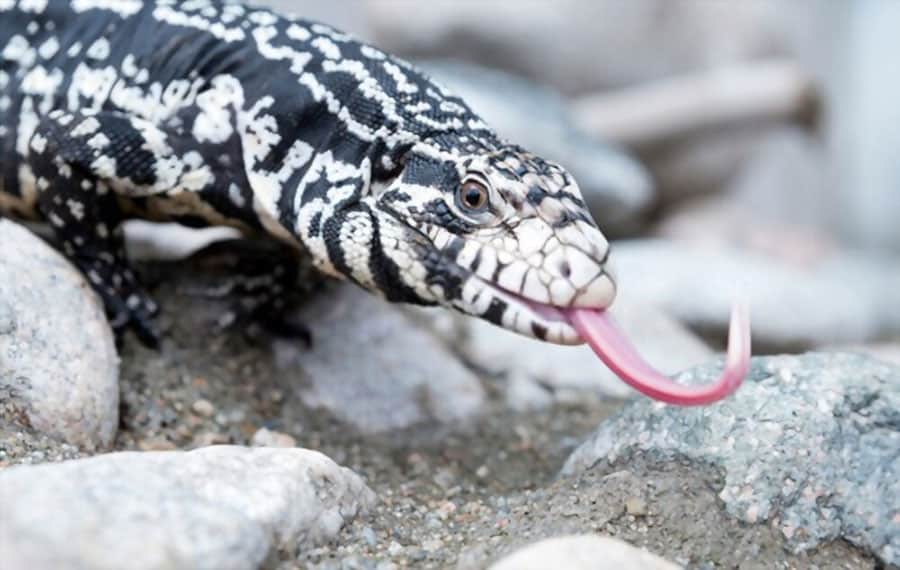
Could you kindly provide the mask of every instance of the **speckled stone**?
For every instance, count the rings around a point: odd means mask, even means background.
[[[134,569],[214,568],[218,570],[256,568],[279,548],[289,550],[310,548],[333,539],[347,521],[374,505],[374,494],[358,476],[320,453],[303,449],[247,448],[232,446],[215,446],[189,452],[123,452],[54,464],[14,467],[0,472],[0,502],[3,506],[3,523],[0,527],[0,565],[5,568]]]
[[[679,408],[642,400],[631,405],[601,427],[568,458],[562,473],[577,474],[598,465],[624,464],[637,453],[661,462],[679,458],[721,469],[725,482],[719,493],[729,513],[748,523],[767,523],[779,529],[795,551],[802,551],[840,537],[869,551],[891,565],[900,562],[900,368],[860,355],[812,353],[800,356],[754,358],[750,378],[734,397],[713,406],[698,408]],[[712,363],[696,368],[680,376],[680,380],[691,384],[711,381],[719,373],[721,364]]]
[[[23,427],[89,449],[103,448],[112,442],[118,421],[118,360],[113,338],[100,302],[80,273],[58,253],[23,227],[6,220],[0,220],[0,429],[7,431]]]

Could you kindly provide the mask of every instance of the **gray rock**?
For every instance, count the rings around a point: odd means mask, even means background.
[[[828,352],[845,352],[866,355],[882,361],[888,363],[900,366],[900,340],[893,342],[871,343],[866,344],[835,346],[828,346],[817,348],[817,351]]]
[[[477,367],[495,375],[504,375],[510,378],[507,400],[511,408],[523,410],[544,407],[555,400],[566,399],[568,393],[591,393],[604,397],[624,398],[632,396],[636,393],[607,368],[587,345],[563,346],[548,344],[515,334],[480,320],[466,319],[467,332],[461,345],[462,351],[466,358]],[[664,372],[674,373],[707,360],[712,354],[711,350],[693,334],[661,312],[643,304],[617,302],[611,309],[621,327],[646,359]],[[541,397],[539,389],[548,394],[546,398]]]
[[[900,524],[896,515],[900,506],[900,369],[857,355],[810,354],[794,357],[754,358],[749,381],[731,398],[716,405],[702,408],[679,408],[643,401],[637,402],[600,427],[567,461],[562,473],[572,475],[603,465],[621,464],[638,455],[661,464],[677,458],[699,470],[712,466],[722,472],[724,483],[719,494],[728,513],[747,523],[765,522],[781,531],[791,548],[800,552],[840,538],[866,549],[890,564],[900,563]],[[719,372],[721,364],[707,364],[684,374],[680,379],[691,384],[711,381]]]
[[[294,342],[276,341],[276,363],[284,370],[297,373],[296,392],[307,406],[330,410],[335,416],[365,432],[371,433],[403,428],[425,422],[451,422],[464,420],[478,414],[485,404],[485,392],[478,378],[460,363],[458,359],[433,336],[413,322],[395,307],[351,285],[339,285],[318,297],[299,312],[298,319],[314,326],[314,346],[307,351]]]
[[[723,193],[700,200],[694,200],[676,212],[668,214],[656,231],[664,237],[707,241],[714,239],[729,243],[746,244],[786,257],[803,259],[833,245],[831,225],[839,215],[837,202],[829,198],[835,195],[834,177],[823,142],[800,129],[783,127],[768,130],[733,177],[725,183]],[[696,173],[699,168],[690,168],[689,172]]]
[[[664,210],[687,199],[712,195],[727,190],[735,178],[739,176],[744,165],[751,159],[774,129],[768,125],[749,125],[738,128],[721,128],[702,131],[670,141],[660,142],[640,151],[639,157],[652,174],[661,206]]]
[[[596,535],[573,535],[546,539],[521,549],[492,565],[489,570],[546,570],[554,568],[565,568],[571,570],[596,570],[601,559],[603,568],[614,568],[618,570],[676,570],[680,567],[654,555],[614,538]]]
[[[855,343],[897,334],[900,327],[900,287],[900,263],[889,257],[837,252],[802,265],[754,252],[728,247],[649,240],[614,243],[611,263],[618,279],[619,303],[647,302],[656,305],[690,326],[724,338],[732,302],[742,299],[749,301],[755,346],[768,351],[788,351],[828,344]]]
[[[558,94],[517,75],[460,62],[430,60],[417,62],[427,73],[459,95],[503,136],[545,157],[562,163],[574,176],[596,220],[608,235],[619,235],[625,232],[633,232],[640,227],[654,198],[653,183],[646,169],[629,154],[611,145],[596,140],[580,130],[569,113],[565,100]]]
[[[122,452],[50,465],[14,467],[0,473],[0,493],[4,522],[0,527],[0,547],[4,568],[136,569],[227,568],[256,568],[278,548],[291,550],[309,548],[334,538],[344,523],[372,506],[375,496],[357,475],[317,452],[301,449],[245,448],[229,446],[215,446],[189,452]]]
[[[102,448],[109,445],[114,437],[118,420],[118,359],[112,335],[99,300],[79,272],[58,253],[24,228],[9,221],[0,220],[0,430],[15,430],[15,424],[88,449]]]
[[[628,85],[693,69],[706,69],[781,51],[783,22],[779,20],[782,12],[765,3],[746,4],[735,10],[723,10],[715,4],[665,0],[620,1],[564,0],[553,2],[531,2],[524,10],[517,4],[501,2],[432,2],[425,11],[413,0],[368,0],[367,7],[377,43],[385,49],[409,56],[451,57],[513,71],[538,79],[568,94]]]

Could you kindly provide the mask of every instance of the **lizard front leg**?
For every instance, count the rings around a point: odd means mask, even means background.
[[[100,113],[93,115],[55,111],[42,119],[30,140],[27,162],[33,172],[38,193],[38,205],[65,254],[85,275],[104,303],[110,323],[119,338],[126,329],[131,329],[146,346],[158,347],[159,335],[152,321],[159,308],[145,291],[125,255],[121,224],[126,217],[123,206],[129,199],[167,191],[172,184],[159,179],[153,145],[165,140],[165,136],[149,124],[116,113]],[[150,132],[154,140],[147,140]]]

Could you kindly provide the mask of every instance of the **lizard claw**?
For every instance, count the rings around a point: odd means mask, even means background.
[[[130,270],[126,270],[119,274],[118,278],[106,282],[117,284],[112,286],[95,284],[95,290],[100,296],[104,304],[110,325],[116,336],[117,345],[121,347],[122,339],[127,330],[133,331],[141,343],[148,348],[155,349],[160,348],[161,336],[153,320],[160,312],[159,305],[143,290]]]

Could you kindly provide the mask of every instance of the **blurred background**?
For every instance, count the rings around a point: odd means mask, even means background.
[[[572,170],[605,233],[618,242],[613,259],[619,272],[622,295],[658,305],[699,331],[723,332],[729,303],[739,295],[750,299],[758,347],[768,352],[854,346],[900,361],[900,60],[900,2],[888,0],[778,2],[770,1],[723,2],[708,0],[493,0],[488,2],[441,0],[424,3],[411,0],[268,0],[262,3],[349,31],[425,68],[434,78],[457,91],[502,134]]]

